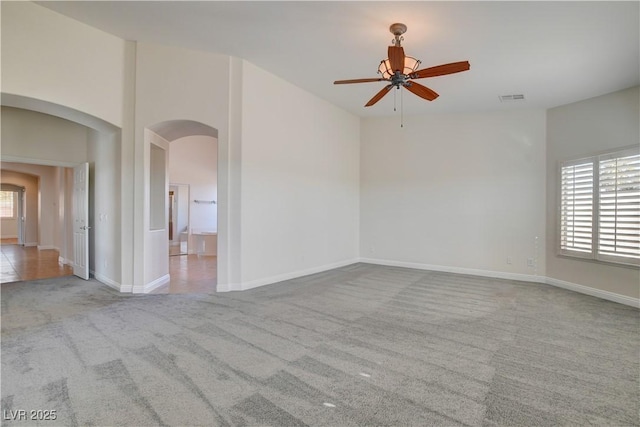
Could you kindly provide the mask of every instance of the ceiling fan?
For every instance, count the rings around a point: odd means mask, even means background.
[[[421,61],[405,54],[401,42],[405,39],[401,36],[407,31],[407,25],[400,23],[393,23],[389,29],[394,36],[393,45],[388,47],[388,58],[380,62],[378,72],[382,76],[378,78],[369,78],[334,81],[334,84],[347,84],[384,81],[389,83],[366,103],[365,107],[372,106],[385,96],[393,87],[400,89],[401,86],[418,96],[429,101],[436,99],[439,95],[434,91],[414,81],[416,79],[440,76],[470,70],[470,65],[468,61],[455,62],[418,70]]]

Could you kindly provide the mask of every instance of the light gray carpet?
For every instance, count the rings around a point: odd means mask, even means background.
[[[406,269],[359,264],[242,293],[206,295],[121,296],[97,282],[66,278],[2,285],[2,397],[3,425],[220,425],[325,426],[384,425],[412,426],[579,425],[621,426],[639,425],[639,385],[640,337],[639,310],[544,285]],[[6,420],[23,410],[55,410],[57,420],[40,422]]]

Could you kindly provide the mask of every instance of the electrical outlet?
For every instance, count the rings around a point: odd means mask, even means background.
[[[369,252],[373,254],[374,252],[375,254],[375,246],[371,246]]]
[[[512,264],[512,259],[511,257],[507,257],[506,259],[506,263],[508,264]]]
[[[527,261],[527,266],[529,267],[533,267],[531,268],[535,267],[534,259],[532,258],[528,258]]]

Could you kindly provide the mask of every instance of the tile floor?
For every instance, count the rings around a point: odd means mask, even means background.
[[[153,291],[154,294],[173,293],[211,293],[216,292],[217,278],[217,256],[200,256],[194,254],[190,255],[169,256],[169,265],[171,282]]]
[[[8,243],[3,240],[1,247],[0,272],[0,283],[30,280],[71,275],[74,272],[70,266],[61,264],[58,260],[59,254],[57,250],[40,250],[36,247],[26,247]]]
[[[35,247],[26,247],[18,245],[13,241],[2,239],[0,265],[0,283],[5,283],[63,276],[72,275],[74,270],[69,266],[60,264],[58,260],[59,254],[57,250],[39,250]],[[154,294],[177,293],[211,293],[216,291],[217,279],[217,256],[182,255],[169,257],[169,263],[171,282],[155,290]]]

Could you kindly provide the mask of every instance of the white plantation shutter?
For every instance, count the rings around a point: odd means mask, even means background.
[[[600,206],[598,220],[598,258],[605,260],[633,262],[637,263],[640,258],[640,155],[627,152],[615,155],[601,156],[599,163],[599,202]]]
[[[638,147],[583,159],[562,163],[560,169],[560,218],[559,222],[560,254],[626,264],[640,265],[640,153]]]
[[[591,255],[593,243],[593,207],[594,203],[593,190],[594,185],[593,160],[588,160],[575,164],[566,164],[561,167],[560,234],[560,245],[562,253],[578,252]]]

